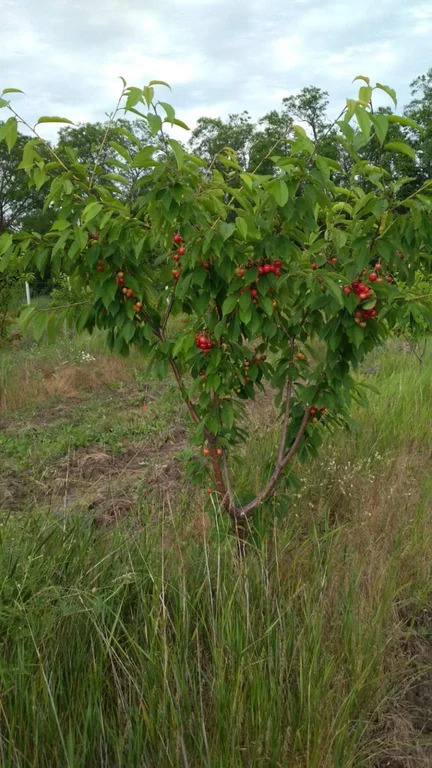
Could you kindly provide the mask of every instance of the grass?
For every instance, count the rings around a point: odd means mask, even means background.
[[[266,535],[254,534],[246,561],[240,565],[216,499],[186,485],[178,458],[187,457],[185,414],[177,408],[175,391],[144,376],[144,360],[112,361],[106,381],[99,376],[107,356],[98,337],[83,345],[83,339],[65,339],[52,347],[23,348],[0,358],[4,387],[0,459],[8,481],[38,488],[67,473],[70,495],[66,504],[41,503],[42,496],[22,493],[11,510],[5,507],[0,519],[0,763],[7,768],[67,766],[225,768],[268,766],[274,768],[396,768],[432,765],[432,742],[426,721],[432,718],[432,576],[430,567],[432,472],[430,409],[432,398],[432,357],[427,355],[422,366],[395,346],[383,350],[364,366],[369,380],[382,394],[371,394],[370,408],[356,413],[357,431],[329,436],[316,463],[297,467],[300,485],[282,519],[271,518]],[[253,409],[251,440],[235,469],[237,492],[244,493],[263,479],[274,439],[267,406]],[[107,466],[128,484],[128,504],[112,526],[90,506],[79,507],[91,481],[82,468],[92,462],[100,464],[97,486],[115,488]],[[52,391],[48,384],[63,362],[72,369],[85,369],[74,388]],[[47,377],[37,396],[19,383],[43,369]],[[21,395],[14,401],[11,370]],[[274,503],[278,511],[288,502],[281,496]],[[149,480],[161,476],[157,494]],[[98,373],[96,387],[87,367]],[[82,350],[95,360],[79,360]],[[138,456],[131,466],[131,448]]]

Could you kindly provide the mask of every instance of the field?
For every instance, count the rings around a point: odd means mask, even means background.
[[[356,430],[329,435],[316,463],[297,467],[301,483],[283,519],[261,520],[243,564],[236,559],[234,543],[214,497],[189,484],[186,476],[188,419],[170,379],[160,384],[146,372],[146,361],[135,355],[126,360],[107,355],[103,338],[63,335],[54,345],[23,340],[0,354],[0,585],[0,763],[6,767],[183,767],[403,768],[432,766],[432,519],[432,355],[427,351],[422,366],[401,342],[393,342],[368,359],[361,373],[381,394],[370,393],[370,408],[355,411]],[[236,486],[240,493],[260,484],[276,437],[270,393],[251,408],[252,434],[236,469]]]

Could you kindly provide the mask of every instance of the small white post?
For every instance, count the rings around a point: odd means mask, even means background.
[[[29,284],[26,280],[25,285],[26,295],[27,305],[30,305],[31,301]]]

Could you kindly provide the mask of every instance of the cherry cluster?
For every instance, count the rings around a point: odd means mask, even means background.
[[[323,407],[318,411],[318,407],[315,405],[313,405],[310,410],[309,419],[314,423],[318,422],[320,417],[324,416],[326,413],[326,409],[327,408]]]
[[[197,348],[202,350],[205,354],[210,352],[213,347],[212,343],[208,336],[204,333],[195,333],[195,345]]]
[[[365,329],[366,326],[366,320],[377,317],[377,311],[376,307],[366,310],[357,310],[355,313],[355,322]]]
[[[171,273],[174,280],[178,280],[180,277],[180,266],[178,263],[180,259],[186,252],[186,248],[182,245],[185,241],[178,232],[173,235],[173,241],[174,245],[178,246],[177,250],[173,254],[173,259],[177,264],[177,268],[172,269]]]
[[[105,270],[105,263],[103,259],[100,259],[98,260],[97,271],[102,272],[106,271]]]

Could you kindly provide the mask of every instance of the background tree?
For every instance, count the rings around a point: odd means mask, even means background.
[[[24,223],[36,231],[41,232],[46,231],[51,225],[53,219],[50,213],[42,211],[45,196],[43,191],[35,186],[29,187],[28,177],[24,169],[20,167],[23,154],[23,149],[30,138],[19,132],[15,142],[11,147],[4,141],[0,141],[0,233],[7,231],[17,231]],[[6,132],[6,123],[2,122],[0,126],[0,140]]]

